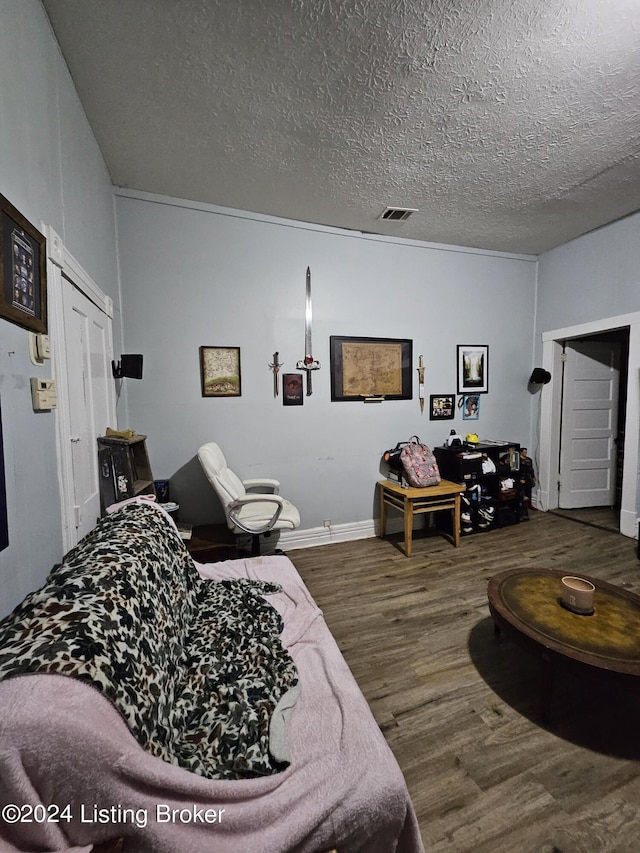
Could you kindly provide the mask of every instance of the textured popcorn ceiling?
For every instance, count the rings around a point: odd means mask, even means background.
[[[328,225],[428,241],[528,253],[539,252],[640,209],[640,0],[42,0],[115,184],[144,191]],[[406,223],[381,222],[377,218],[387,204],[419,209]]]

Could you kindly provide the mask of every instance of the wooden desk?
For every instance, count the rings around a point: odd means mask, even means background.
[[[452,511],[453,537],[453,545],[458,548],[460,539],[460,495],[466,490],[464,485],[443,479],[439,485],[422,488],[410,487],[404,488],[397,483],[387,480],[379,481],[381,506],[381,525],[380,536],[384,537],[386,533],[387,507],[391,506],[403,513],[404,523],[404,547],[406,556],[411,557],[412,543],[413,521],[415,515],[448,509]]]

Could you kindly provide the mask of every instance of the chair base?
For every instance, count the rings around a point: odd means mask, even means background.
[[[251,553],[252,557],[260,556],[261,552],[260,539],[260,534],[252,534],[252,546]]]
[[[238,542],[236,538],[226,525],[219,524],[215,525],[200,525],[193,528],[191,538],[185,542],[187,549],[193,558],[201,563],[205,563],[236,559],[238,555]]]
[[[251,534],[251,546],[250,553],[251,557],[256,557],[261,556],[261,536],[264,536],[266,538],[271,536],[272,531],[268,531],[262,534]],[[277,554],[284,554],[281,550],[276,548],[274,552]]]

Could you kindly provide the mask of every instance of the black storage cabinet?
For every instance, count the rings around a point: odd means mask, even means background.
[[[516,442],[483,442],[475,444],[435,447],[434,451],[442,478],[465,484],[467,488],[462,500],[461,510],[471,515],[471,530],[463,525],[463,533],[480,532],[517,523],[525,517],[522,489],[519,477],[520,459],[520,444]],[[513,488],[506,488],[506,480],[513,480]],[[485,460],[490,460],[494,465],[487,465]],[[494,469],[487,472],[486,468]]]
[[[155,495],[155,489],[146,447],[146,435],[137,435],[130,439],[108,436],[98,437],[98,458],[101,511],[103,515],[107,507],[114,503],[144,494]]]

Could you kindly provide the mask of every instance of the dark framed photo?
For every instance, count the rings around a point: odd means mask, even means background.
[[[455,394],[430,395],[430,420],[449,420],[454,418],[455,414]]]
[[[485,345],[457,345],[457,374],[458,394],[465,394],[470,393],[479,394],[488,392],[488,369],[489,347]]]
[[[360,337],[330,336],[330,347],[331,401],[362,401],[368,398],[383,398],[387,400],[412,400],[412,340]]]
[[[303,405],[303,378],[302,374],[292,373],[287,373],[283,375],[283,405],[288,406]]]
[[[0,316],[32,332],[47,334],[47,326],[46,239],[4,196],[0,195]]]
[[[241,397],[241,372],[240,347],[200,346],[200,358],[202,397]]]

